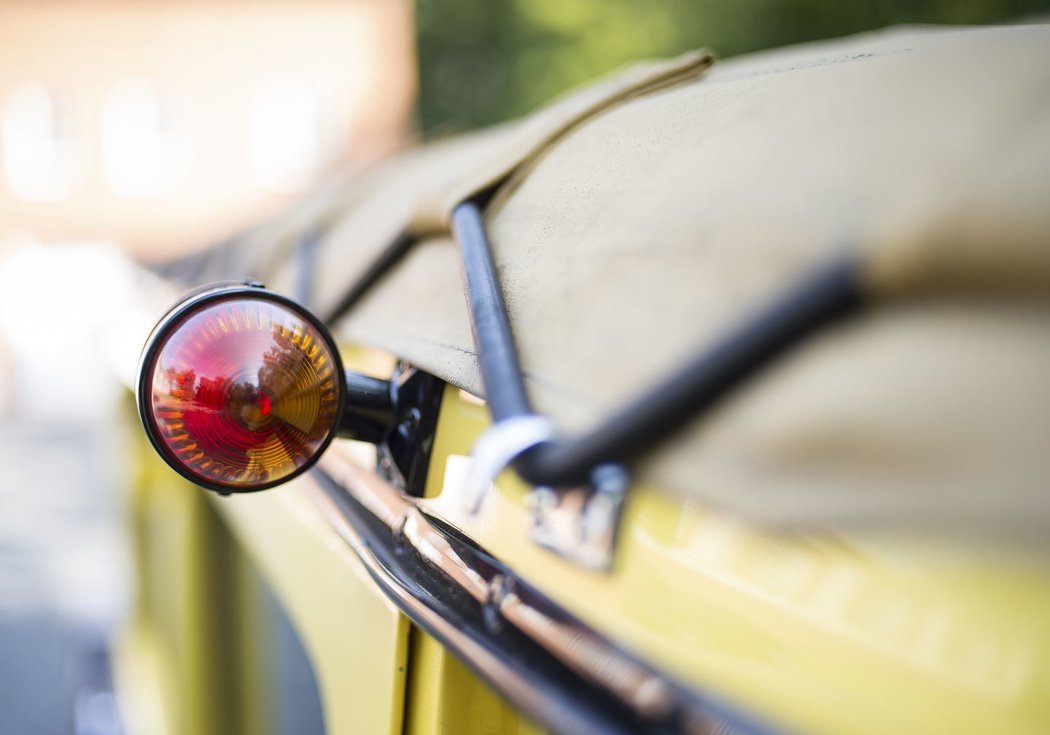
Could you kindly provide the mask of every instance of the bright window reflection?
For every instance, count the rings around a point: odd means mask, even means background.
[[[2,139],[4,175],[13,194],[20,199],[30,201],[57,201],[68,197],[74,185],[75,171],[74,149],[67,119],[62,117],[53,97],[42,84],[33,83],[23,85],[12,90],[5,101],[2,120]]]
[[[106,179],[116,194],[128,198],[155,198],[167,192],[181,175],[185,162],[185,141],[178,135],[168,109],[152,85],[144,79],[125,81],[112,90],[106,98],[102,115],[103,162]]]
[[[316,96],[311,86],[302,80],[291,77],[278,77],[268,81],[258,88],[252,99],[251,116],[251,140],[254,177],[262,187],[279,192],[293,191],[302,187],[313,173],[317,165],[319,154]]]

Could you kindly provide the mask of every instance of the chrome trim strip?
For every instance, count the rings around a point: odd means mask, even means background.
[[[530,689],[499,664],[489,651],[469,638],[460,635],[459,631],[412,595],[386,568],[378,559],[346,516],[321,487],[317,486],[313,491],[314,499],[336,532],[350,547],[362,562],[373,579],[380,585],[384,592],[412,617],[439,632],[442,636],[455,641],[486,674],[502,688],[514,691],[516,695],[528,696]]]
[[[355,552],[380,587],[405,614],[452,649],[494,687],[532,717],[556,731],[587,732],[677,732],[772,733],[771,729],[716,699],[700,695],[668,679],[549,602],[489,556],[460,539],[381,478],[361,467],[337,442],[318,463],[322,481],[314,487],[314,496],[326,519]],[[583,689],[556,692],[541,676],[528,675],[489,645],[503,628],[512,628],[529,642],[593,689],[605,692],[603,702],[626,712],[598,718],[595,705],[575,704],[574,698],[584,699]],[[484,625],[471,629],[443,616],[438,597],[461,598],[465,594],[483,615]],[[437,582],[436,592],[422,589],[409,571],[392,568],[412,551],[430,582]],[[348,507],[345,498],[352,500],[360,510]],[[367,539],[371,522],[374,541]],[[386,561],[381,545],[388,544]]]

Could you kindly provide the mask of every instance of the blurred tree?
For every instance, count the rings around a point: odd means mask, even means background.
[[[843,35],[900,23],[981,24],[1020,18],[1050,11],[1050,0],[779,0],[488,0],[417,0],[421,124],[425,135],[431,137],[497,122],[526,112],[565,89],[598,76],[632,59],[673,55],[702,45],[714,49],[723,57],[761,49]]]

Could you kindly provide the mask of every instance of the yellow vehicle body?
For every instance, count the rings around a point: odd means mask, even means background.
[[[610,644],[596,654],[586,641],[538,618],[525,619],[540,643],[617,692],[616,667],[603,657],[624,654],[722,710],[743,714],[731,725],[688,722],[684,730],[873,735],[888,732],[1037,733],[1050,732],[1050,562],[1043,541],[894,522],[918,507],[954,518],[952,475],[926,475],[930,456],[905,452],[902,465],[935,492],[875,523],[838,523],[817,511],[814,524],[756,517],[749,508],[790,518],[791,502],[764,504],[760,472],[748,496],[691,473],[711,443],[696,432],[642,469],[627,495],[610,566],[595,569],[535,543],[531,489],[512,472],[503,472],[485,492],[475,510],[469,484],[477,440],[491,427],[464,320],[457,254],[448,231],[447,207],[492,185],[502,185],[487,206],[497,255],[508,273],[508,289],[548,289],[605,338],[623,326],[605,312],[625,302],[639,376],[662,360],[654,345],[676,329],[651,328],[644,308],[662,295],[634,289],[635,274],[614,268],[568,271],[589,279],[590,290],[540,277],[530,281],[525,267],[538,247],[606,194],[609,180],[633,187],[639,177],[621,172],[610,150],[629,158],[638,139],[656,152],[668,137],[689,129],[669,123],[647,143],[640,136],[628,146],[617,135],[626,125],[648,131],[655,116],[646,104],[695,114],[707,121],[737,101],[741,118],[720,130],[736,136],[755,99],[784,112],[786,135],[798,134],[828,155],[804,170],[795,165],[810,149],[755,143],[707,155],[726,165],[719,176],[699,177],[726,251],[695,304],[705,339],[788,272],[834,251],[841,238],[823,216],[824,198],[795,202],[791,215],[755,230],[750,201],[738,209],[725,198],[743,189],[733,177],[782,163],[804,180],[804,191],[831,192],[877,210],[853,255],[878,309],[791,364],[798,372],[864,353],[871,339],[915,338],[893,363],[942,344],[930,335],[966,338],[945,360],[958,369],[937,378],[955,391],[947,397],[982,406],[1009,392],[1009,381],[992,389],[980,380],[987,355],[968,347],[980,325],[996,334],[1000,317],[1018,346],[1047,345],[1036,319],[1014,320],[1013,310],[971,319],[984,305],[967,292],[1033,294],[1044,317],[1047,282],[1045,207],[1030,204],[1046,188],[1030,163],[1047,153],[1045,127],[1029,125],[1026,151],[933,212],[930,224],[910,208],[914,200],[882,196],[899,190],[893,175],[861,177],[856,166],[884,162],[864,149],[845,164],[834,153],[835,135],[846,136],[846,153],[889,130],[887,150],[910,138],[912,118],[841,111],[829,134],[815,137],[790,114],[794,91],[813,88],[837,101],[843,83],[828,78],[911,78],[912,37],[893,38],[877,61],[835,46],[774,60],[768,67],[743,60],[707,87],[708,53],[631,71],[536,117],[536,123],[490,134],[474,146],[453,144],[351,185],[343,197],[351,211],[325,215],[340,224],[319,247],[315,307],[328,312],[367,263],[399,231],[417,238],[405,259],[333,325],[348,369],[388,377],[395,359],[429,372],[444,382],[426,480],[419,498],[400,493],[375,475],[376,449],[350,440],[336,440],[315,471],[265,493],[221,498],[198,490],[166,470],[141,438],[130,510],[136,540],[139,600],[120,647],[117,681],[133,733],[276,733],[272,617],[265,596],[274,596],[297,634],[315,678],[325,732],[342,733],[532,733],[540,729],[507,695],[514,687],[480,663],[488,655],[476,638],[460,644],[456,654],[436,634],[446,623],[405,613],[405,592],[377,571],[369,545],[333,504],[326,482],[366,495],[375,490],[377,517],[427,517],[511,570],[545,598]],[[866,378],[847,361],[842,373],[818,373],[804,389],[770,402],[803,462],[846,454],[845,489],[882,483],[890,506],[897,476],[880,474],[907,442],[877,444],[873,454],[805,432],[805,421],[872,388],[878,397],[925,405],[928,385]],[[1027,62],[1045,57],[1045,29],[999,32],[928,42],[934,80],[958,85],[934,100],[948,120],[966,99],[958,63],[974,39],[1003,56],[1016,50],[1017,89],[998,83],[995,69],[969,70],[1008,102],[1028,110],[1029,93],[1046,73]],[[539,318],[519,304],[513,312],[537,405],[577,429],[583,419],[559,399],[565,384],[590,380],[608,357],[593,357],[590,344],[566,357],[576,323],[535,328]],[[281,250],[322,216],[315,211],[246,240],[246,251],[279,254],[263,276],[277,289],[292,290],[296,268]],[[967,415],[965,436],[947,419],[931,423],[945,440],[997,433],[981,413]],[[588,256],[620,230],[609,205],[572,234],[603,233]],[[746,192],[766,211],[778,210],[786,188],[774,182]],[[883,410],[881,398],[862,405],[840,430],[865,435],[869,415]],[[758,271],[764,276],[740,291],[716,289],[719,274]],[[1046,503],[1012,506],[1014,495],[993,506],[1039,525]],[[1031,359],[1021,360],[1034,407],[1048,398]],[[917,115],[927,110],[926,89],[911,89],[900,107]],[[617,300],[588,302],[604,280],[618,280]],[[615,375],[593,395],[613,403],[624,392]],[[812,507],[837,500],[836,487],[814,487]],[[666,206],[683,217],[701,207],[684,195]],[[551,201],[550,190],[591,186],[588,195]],[[970,466],[964,443],[949,446],[953,469]],[[461,181],[448,181],[448,170],[486,160]],[[769,435],[757,431],[740,443],[760,454]],[[962,150],[984,129],[976,122],[957,136]],[[636,688],[634,705],[657,707],[653,692]],[[545,702],[531,694],[517,700],[542,717]],[[715,423],[748,427],[741,414],[721,414]],[[781,385],[747,394],[760,407]],[[958,236],[958,258],[946,257],[941,244]],[[841,395],[819,392],[841,379]],[[850,89],[874,110],[873,95]],[[751,240],[770,248],[748,256]],[[988,128],[1006,124],[988,112]]]
[[[445,394],[424,506],[456,525],[574,614],[645,660],[704,690],[713,691],[788,732],[863,734],[910,730],[920,723],[923,731],[1039,733],[1045,731],[1050,685],[1050,586],[1046,568],[1021,559],[907,538],[771,533],[644,487],[630,498],[613,572],[586,571],[528,542],[524,486],[509,473],[499,479],[498,492],[476,517],[461,510],[462,474],[454,469],[489,422],[482,402],[450,386]],[[328,733],[534,732],[534,727],[427,634],[412,625],[372,583],[359,560],[326,518],[309,476],[276,491],[246,498],[213,498],[175,477],[142,447],[144,475],[133,497],[133,517],[138,533],[139,613],[123,640],[119,681],[140,732],[266,733],[268,724],[257,717],[267,697],[257,674],[268,662],[251,580],[260,574],[286,608],[314,665]]]

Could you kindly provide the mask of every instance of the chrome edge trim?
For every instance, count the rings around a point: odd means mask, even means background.
[[[416,506],[415,499],[406,497],[382,479],[358,465],[347,453],[334,444],[315,469],[313,496],[333,530],[345,540],[383,591],[405,614],[451,649],[498,691],[543,725],[559,732],[605,733],[617,719],[598,721],[586,707],[575,707],[552,701],[550,689],[534,676],[526,676],[472,633],[445,618],[435,605],[386,564],[358,527],[362,522],[333,496],[333,489],[341,491],[390,534],[390,547],[408,548],[457,592],[466,594],[481,608],[490,632],[506,623],[589,684],[595,686],[629,711],[631,718],[612,731],[650,732],[783,734],[716,698],[686,689],[640,661],[543,598],[544,605],[533,604],[542,596],[489,556],[486,564],[470,563],[455,547],[458,542]]]

